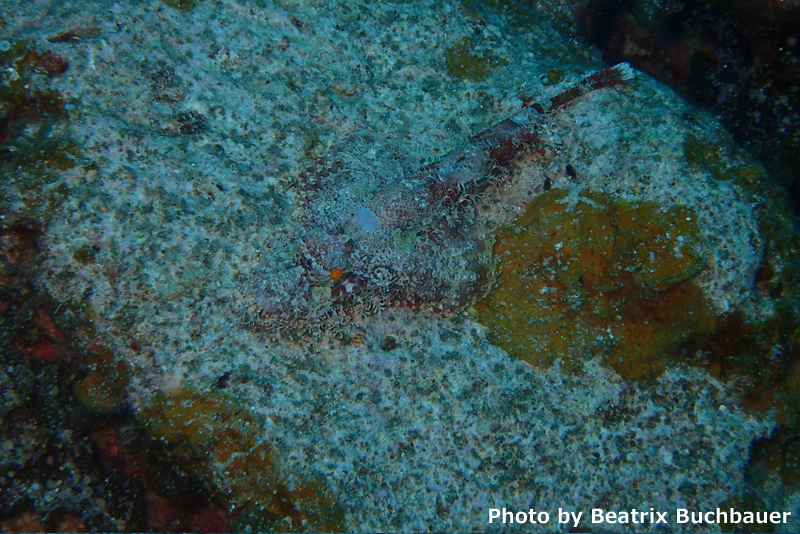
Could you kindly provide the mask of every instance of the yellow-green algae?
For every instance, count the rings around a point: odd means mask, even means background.
[[[253,415],[242,409],[231,399],[217,393],[199,391],[188,386],[170,391],[156,394],[149,405],[139,412],[139,418],[147,432],[154,438],[167,442],[170,453],[185,469],[189,469],[215,490],[217,500],[231,510],[231,520],[235,530],[296,532],[301,531],[340,531],[342,518],[331,498],[318,481],[307,481],[288,485],[286,475],[281,469],[279,457],[271,443],[263,439],[263,427]]]
[[[761,165],[745,158],[733,158],[728,154],[732,150],[733,140],[724,136],[721,141],[711,140],[693,133],[688,133],[683,143],[684,158],[689,164],[707,171],[713,179],[720,181],[731,181],[745,189],[762,195],[765,183],[772,180]]]
[[[466,37],[459,43],[448,47],[445,51],[445,65],[449,73],[457,78],[475,81],[484,81],[494,69],[499,65],[499,61],[491,55],[480,51],[476,42],[473,38]]]
[[[89,410],[98,414],[108,414],[126,406],[126,390],[129,380],[130,370],[128,365],[123,361],[115,358],[113,351],[102,345],[95,343],[87,349],[82,362],[90,369],[87,376],[74,384],[73,389],[79,401]]]
[[[585,193],[576,202],[570,202],[565,191],[550,191],[532,201],[518,220],[499,234],[494,251],[499,263],[497,288],[489,297],[477,305],[480,321],[489,327],[492,341],[511,354],[539,366],[549,365],[559,358],[567,370],[575,370],[588,359],[599,353],[621,375],[630,379],[652,378],[664,370],[667,355],[693,337],[713,332],[717,315],[691,279],[703,269],[705,262],[695,216],[691,210],[682,206],[663,208],[652,202],[628,202],[600,193]]]
[[[561,82],[564,78],[566,74],[566,71],[559,69],[551,69],[539,78],[540,82],[545,86],[550,86],[555,85]]]

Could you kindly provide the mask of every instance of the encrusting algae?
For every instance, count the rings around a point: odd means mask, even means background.
[[[299,481],[290,485],[286,473],[282,472],[278,458],[273,446],[259,437],[261,425],[232,400],[218,394],[200,392],[189,387],[156,394],[150,405],[139,412],[139,418],[150,435],[165,442],[174,458],[183,466],[193,466],[193,471],[215,491],[217,499],[229,509],[234,527],[239,530],[294,532],[301,531],[338,531],[342,529],[341,516],[332,500],[318,483]]]
[[[95,342],[85,351],[84,364],[91,370],[84,378],[74,384],[73,389],[78,399],[87,409],[96,414],[109,414],[125,406],[125,393],[130,372],[129,366],[123,360],[115,359],[113,351]]]
[[[538,366],[549,365],[562,357],[565,369],[574,370],[598,353],[622,376],[631,379],[647,379],[664,371],[665,356],[693,337],[714,332],[716,314],[692,279],[706,266],[694,215],[688,208],[677,206],[665,209],[652,202],[628,202],[600,193],[584,193],[576,198],[555,189],[533,200],[515,223],[499,233],[494,252],[499,261],[497,289],[477,306],[481,323],[489,327],[493,342],[511,354]]]

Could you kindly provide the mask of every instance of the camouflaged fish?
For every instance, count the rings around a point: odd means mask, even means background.
[[[549,114],[593,90],[614,86],[634,76],[630,66],[623,63],[596,73],[541,105],[525,99],[520,112],[469,138],[467,143],[431,164],[397,178],[399,170],[392,168],[392,156],[381,141],[368,135],[355,135],[301,173],[297,180],[303,229],[280,259],[264,266],[255,289],[256,303],[251,316],[255,328],[278,337],[296,338],[308,334],[326,333],[346,337],[355,320],[390,307],[426,308],[436,312],[462,310],[486,295],[492,284],[491,235],[480,229],[477,197],[491,184],[501,183],[507,168],[523,147],[543,144],[536,128]],[[377,159],[381,162],[380,173],[366,161]]]

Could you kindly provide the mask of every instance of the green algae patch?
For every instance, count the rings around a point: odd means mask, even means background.
[[[629,379],[648,379],[664,371],[668,355],[691,339],[714,332],[716,324],[716,314],[692,279],[704,268],[705,262],[693,212],[684,206],[665,208],[651,202],[626,202],[601,193],[588,193],[575,200],[562,191],[550,191],[532,201],[514,225],[501,231],[493,250],[498,260],[498,287],[489,297],[477,305],[479,320],[489,328],[492,341],[511,354],[538,366],[547,366],[560,359],[566,371],[578,370],[584,362],[598,354],[621,375]]]
[[[491,55],[480,51],[474,39],[466,37],[459,43],[448,47],[445,51],[445,66],[450,74],[462,80],[479,81],[485,80],[498,66],[501,63]]]
[[[281,469],[279,456],[270,442],[264,440],[261,423],[230,399],[222,395],[186,387],[156,394],[150,405],[139,412],[139,418],[150,436],[167,444],[170,453],[183,468],[192,472],[212,488],[217,499],[229,510],[233,510],[231,520],[235,530],[295,532],[302,531],[341,531],[342,516],[326,491],[315,481],[288,483],[289,476]]]
[[[555,85],[561,82],[564,78],[566,74],[565,70],[557,69],[551,69],[542,76],[540,78],[541,83],[545,86],[550,86]]]
[[[689,134],[684,141],[683,147],[685,159],[691,164],[703,168],[709,172],[714,179],[721,181],[728,181],[732,180],[736,177],[729,162],[729,158],[725,150],[722,146],[705,142],[701,139],[693,134]]]
[[[728,154],[729,149],[717,142],[710,141],[691,133],[686,136],[683,144],[684,156],[687,162],[708,172],[713,179],[720,181],[732,181],[746,188],[759,190],[769,178],[761,165],[750,162],[738,161]]]

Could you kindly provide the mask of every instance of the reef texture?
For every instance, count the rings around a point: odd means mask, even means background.
[[[2,334],[0,453],[0,524],[5,530],[202,531],[289,529],[367,531],[486,531],[486,508],[712,508],[738,500],[745,506],[797,510],[795,429],[764,442],[777,422],[798,420],[797,321],[778,312],[797,307],[796,233],[778,198],[764,193],[769,176],[743,152],[735,150],[716,122],[646,75],[615,90],[599,90],[553,113],[531,114],[531,135],[495,177],[484,144],[468,162],[463,193],[472,197],[465,206],[409,215],[420,237],[380,209],[402,194],[401,181],[434,160],[442,168],[475,147],[469,136],[520,112],[520,94],[540,100],[568,89],[601,63],[599,55],[556,27],[570,27],[563,1],[350,2],[221,0],[75,3],[27,0],[3,10],[3,99],[19,98],[31,113],[6,117],[0,228],[0,318],[8,333]],[[577,203],[564,218],[576,221],[574,259],[590,279],[598,267],[647,265],[617,246],[612,257],[590,261],[588,236],[581,218],[614,221],[614,211],[652,201],[669,213],[696,213],[698,247],[685,252],[708,263],[699,274],[662,291],[644,286],[624,271],[604,278],[625,282],[622,299],[567,277],[561,283],[590,303],[611,303],[631,311],[694,284],[722,315],[718,332],[691,352],[699,366],[678,365],[647,381],[626,381],[606,363],[614,346],[583,340],[596,357],[573,374],[530,365],[488,342],[498,334],[460,313],[440,315],[392,307],[394,295],[380,292],[372,272],[348,294],[345,283],[390,250],[414,267],[422,252],[447,260],[453,251],[469,264],[453,268],[471,278],[492,264],[492,239],[481,236],[523,216],[527,204],[548,188],[595,201],[600,213]],[[329,319],[311,298],[315,293],[343,314],[332,323],[364,332],[351,343],[284,343],[272,335],[326,330]],[[544,324],[591,335],[621,322],[590,308]],[[448,294],[406,300],[403,305],[442,309],[474,299],[475,284],[444,279]],[[242,328],[243,315],[260,301],[276,307],[255,324],[268,334]],[[48,48],[67,72],[36,67]],[[306,238],[322,237],[319,258],[306,259]],[[281,280],[287,268],[304,270],[296,288]],[[314,170],[298,176],[330,146],[338,147]],[[693,272],[668,253],[665,262],[687,277]],[[360,308],[377,300],[389,309],[372,316]],[[335,246],[324,240],[341,234],[363,238]],[[387,248],[360,244],[384,231]],[[394,224],[412,243],[389,240]],[[300,305],[294,318],[287,309],[287,291]],[[444,235],[444,251],[427,235]],[[26,82],[12,84],[10,68]],[[638,225],[623,225],[642,240]]]
[[[453,150],[434,163],[403,176],[398,154],[390,152],[389,145],[368,135],[356,135],[302,173],[297,184],[302,200],[302,231],[284,253],[285,262],[272,264],[259,274],[257,328],[273,333],[301,334],[328,331],[340,337],[347,331],[350,318],[373,314],[387,307],[427,307],[436,311],[461,310],[486,294],[492,283],[491,235],[481,220],[480,196],[489,185],[501,185],[508,175],[506,168],[526,144],[542,144],[542,138],[535,132],[543,117],[593,90],[616,85],[634,75],[626,63],[593,74],[543,105],[524,98],[521,112],[469,138],[465,146]]]
[[[560,357],[571,370],[600,353],[621,376],[633,379],[651,378],[664,370],[668,355],[692,337],[713,332],[717,314],[691,279],[704,269],[706,262],[694,212],[682,206],[663,208],[651,202],[626,202],[598,192],[568,195],[565,191],[550,191],[531,202],[522,216],[499,235],[494,249],[500,263],[498,286],[491,296],[479,304],[480,321],[490,327],[492,340],[511,354],[537,365],[547,365]]]

